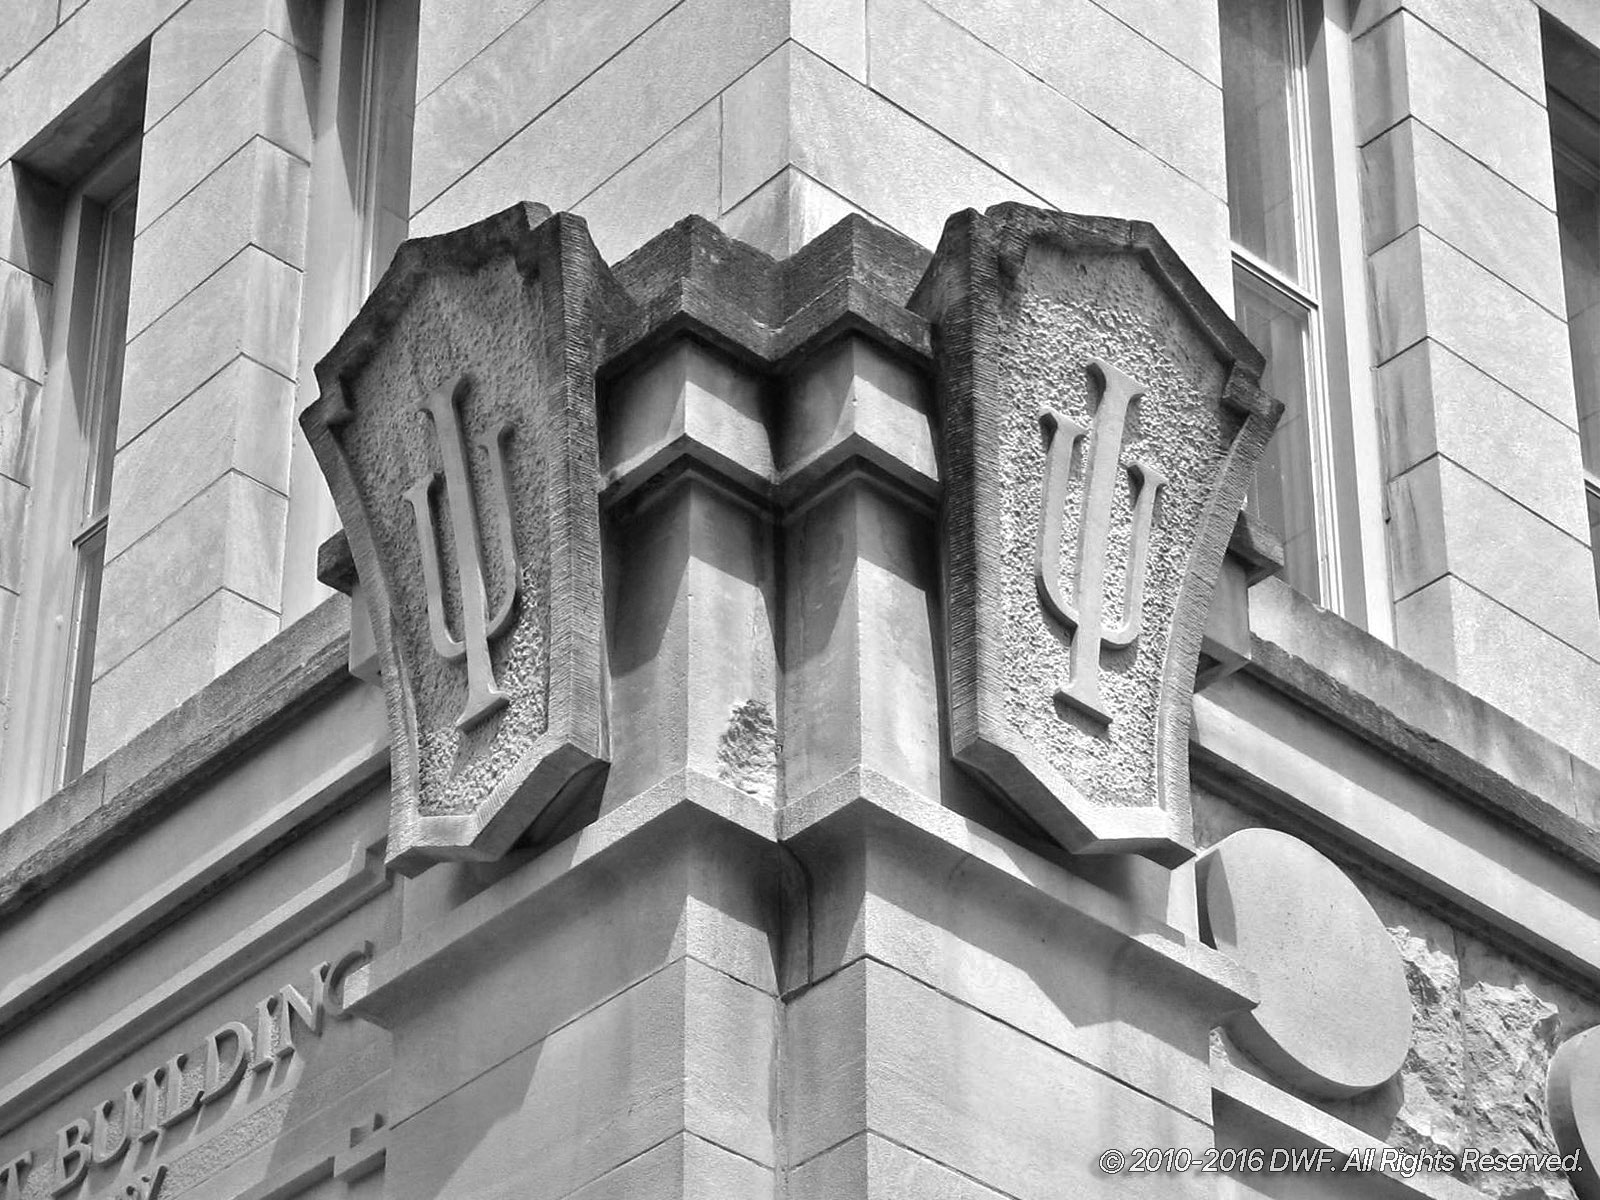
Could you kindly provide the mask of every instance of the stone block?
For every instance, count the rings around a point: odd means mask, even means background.
[[[1426,666],[1449,677],[1519,721],[1591,762],[1600,760],[1600,735],[1591,716],[1600,704],[1600,666],[1590,657],[1455,576],[1446,576],[1395,603],[1397,647]]]
[[[778,259],[786,258],[842,219],[853,214],[874,218],[831,189],[794,167],[786,167],[724,214],[720,223],[729,236],[747,243]]]
[[[857,482],[830,491],[790,524],[785,542],[788,597],[784,627],[785,688],[783,773],[785,795],[800,796],[857,767],[868,768],[922,796],[940,795],[942,754],[935,624],[939,588],[933,532],[924,514],[868,484]]]
[[[424,0],[421,6],[417,66],[417,97],[421,100],[494,41],[542,0],[490,0],[467,6],[439,3],[435,0]]]
[[[791,123],[795,97],[791,82],[792,45],[786,42],[730,85],[720,96],[722,129],[721,208],[728,211],[780,174],[791,161]]]
[[[530,196],[558,210],[576,203],[717,95],[782,41],[787,31],[787,6],[774,0],[734,6],[727,0],[686,0],[626,46],[413,216],[411,234],[430,234],[458,227]],[[438,151],[432,138],[425,138],[419,123],[415,160],[421,164]]]
[[[606,806],[618,804],[687,767],[771,805],[777,797],[777,678],[772,605],[777,571],[761,516],[719,489],[693,479],[678,486],[633,517],[616,546],[607,585],[614,616],[610,624],[612,767],[606,784]]]
[[[660,19],[673,6],[670,0],[626,0],[622,3],[595,4],[580,0],[545,0],[530,9],[421,100],[416,109],[412,189],[412,207],[424,207]],[[549,203],[545,194],[529,193],[528,197]]]
[[[673,1137],[571,1193],[567,1200],[660,1200],[665,1197],[678,1197],[687,1200],[722,1200],[726,1197],[738,1197],[744,1200],[771,1200],[776,1195],[773,1170],[732,1153],[700,1137],[686,1133]]]
[[[263,32],[164,116],[147,127],[144,137],[137,224],[140,233],[256,136],[263,137],[290,154],[309,162],[312,143],[311,109],[316,92],[317,64],[313,58],[272,34]]]
[[[19,593],[22,589],[22,560],[24,517],[30,489],[25,485],[7,477],[0,477],[0,588]]]
[[[96,763],[278,633],[279,619],[275,612],[230,592],[220,590],[179,618],[94,683],[85,756],[86,765]]]
[[[31,482],[38,423],[38,406],[41,384],[7,368],[0,367],[0,475],[25,484]]]
[[[1587,543],[1554,526],[1447,459],[1435,455],[1390,483],[1391,530],[1390,539],[1394,594],[1398,600],[1450,573],[1591,657],[1600,659],[1600,618],[1594,598],[1594,567]]]
[[[1226,203],[918,0],[891,0],[890,7],[872,6],[885,28],[872,38],[870,105],[881,106],[885,98],[1052,207],[1067,211],[1151,220],[1214,296],[1231,296]],[[1002,197],[964,192],[971,169],[923,183],[910,151],[870,137],[862,140],[872,162],[856,168],[883,187],[912,193],[931,209],[922,220],[905,220],[870,194],[860,202],[920,240],[930,240],[928,227],[962,206],[983,207]],[[857,190],[837,179],[841,172],[856,166],[836,140],[843,130],[829,129],[828,135],[796,136],[796,163],[855,201]],[[817,123],[837,110],[813,98],[841,88],[812,68],[797,89],[797,121]],[[817,61],[797,49],[796,66]],[[1220,98],[1215,98],[1217,120],[1220,125]],[[923,171],[938,160],[924,160]]]
[[[872,1200],[889,1200],[894,1197],[916,1197],[920,1200],[1005,1200],[1004,1195],[935,1161],[871,1133],[861,1133],[813,1157],[789,1173],[790,1200],[836,1200],[841,1197],[857,1197]]]
[[[122,447],[242,354],[289,380],[295,379],[301,274],[298,270],[254,247],[247,247],[180,300],[130,342],[126,350],[118,441]],[[160,265],[151,262],[143,269],[158,270]],[[135,275],[142,268],[136,254]]]
[[[106,77],[144,42],[153,30],[184,4],[184,0],[128,0],[124,3],[90,5],[62,25],[7,72],[0,73],[0,111],[8,115],[0,133],[0,163],[10,159],[87,92]]]
[[[850,204],[927,245],[935,245],[948,213],[964,205],[980,208],[1006,200],[1047,203],[915,117],[800,47],[789,48],[794,99],[791,162],[795,167]]]
[[[42,279],[52,279],[57,269],[59,250],[62,193],[53,183],[15,163],[0,168],[0,259]]]
[[[5,715],[4,704],[11,696],[11,683],[12,665],[15,661],[13,641],[20,598],[18,593],[0,587],[0,651],[4,652],[3,665],[0,665],[0,722],[4,721]]]
[[[151,127],[242,50],[261,32],[266,32],[316,57],[319,52],[320,17],[317,6],[309,0],[189,0],[151,36],[150,63],[145,103],[145,125]]]
[[[635,990],[692,956],[722,978],[739,979],[753,995],[770,995],[774,987],[766,911],[746,842],[737,847],[700,831],[699,841],[688,841],[681,835],[641,834],[602,863],[542,890],[535,904],[495,910],[490,918],[419,965],[416,991],[400,1002],[401,1012],[377,1014],[396,1034],[397,1064],[388,1112],[397,1123],[615,998]],[[525,998],[517,1006],[504,1004],[506,994]],[[470,974],[472,987],[457,984]]]
[[[721,132],[718,105],[714,101],[701,108],[578,203],[571,209],[586,220],[597,249],[609,262],[618,262],[675,221],[694,212],[714,220],[720,213],[719,161]]]
[[[1559,234],[1554,213],[1415,119],[1406,119],[1363,147],[1363,206],[1368,250],[1372,251],[1419,224],[1553,313],[1565,318],[1565,299],[1561,282]]]
[[[1554,208],[1553,170],[1549,138],[1527,133],[1545,128],[1544,105],[1403,9],[1356,39],[1353,50],[1358,138],[1364,144],[1411,115],[1547,207]]]
[[[229,472],[112,558],[106,566],[96,644],[96,672],[102,675],[212,594],[223,590],[243,597],[266,609],[277,609],[282,585],[282,549],[287,506],[285,497],[236,472]]]
[[[1221,89],[1092,0],[1024,0],[1017,4],[997,5],[979,0],[929,0],[932,6],[986,44],[1221,200],[1227,197]],[[909,7],[925,0],[894,0],[888,5],[873,3],[873,84],[879,84],[878,68],[886,56],[914,57],[916,41],[895,36],[896,26],[916,30],[922,22],[906,18]]]
[[[264,138],[256,136],[139,234],[134,255],[138,266],[131,279],[127,333],[131,339],[246,246],[254,246],[294,267],[304,267],[306,199],[310,173],[304,163]]]
[[[1206,1120],[1211,1100],[1209,1034],[1216,1010],[1195,1002],[1194,978],[1183,968],[1135,944],[1131,934],[1092,919],[1091,911],[1144,901],[1099,888],[1037,861],[1022,868],[1028,883],[958,858],[945,847],[895,826],[868,824],[859,835],[795,847],[810,880],[808,967],[811,979],[826,978],[865,958],[881,964],[1143,1092],[1198,1120]]]
[[[868,63],[867,0],[790,0],[791,37],[794,41],[863,83],[867,82]]]
[[[1512,391],[1537,405],[1564,424],[1576,429],[1577,416],[1565,322],[1425,229],[1415,228],[1369,256],[1376,358],[1381,364],[1428,336]]]
[[[287,495],[293,382],[241,355],[120,449],[116,459],[107,552],[112,559],[228,472],[236,472],[271,491]]]
[[[808,1160],[850,1138],[869,1131],[997,1191],[1026,1200],[1091,1193],[1105,1184],[1094,1159],[1100,1150],[1117,1146],[1187,1147],[1199,1154],[1211,1145],[1210,1128],[1017,1031],[874,962],[864,960],[791,1001],[786,1048],[792,1069],[785,1081],[790,1162],[798,1171]],[[1210,1183],[1196,1173],[1122,1177],[1120,1194],[1140,1196],[1205,1195]]]
[[[769,1078],[773,1051],[772,1000],[688,959],[667,967],[565,1025],[394,1126],[387,1174],[396,1200],[451,1195],[502,1197],[530,1194],[564,1196],[684,1131],[715,1142],[720,1134],[734,1139],[728,1149],[770,1164]],[[766,1008],[764,1018],[741,991]],[[495,1136],[483,1138],[484,1126],[492,1124]],[[699,1019],[717,1012],[710,1025]]]
[[[1572,429],[1534,404],[1509,391],[1473,365],[1431,339],[1423,339],[1374,371],[1377,407],[1386,446],[1386,470],[1391,477],[1401,474],[1437,452],[1573,537],[1587,540],[1588,528],[1579,443]]]
[[[1216,9],[1209,5],[1190,6],[1169,4],[1162,0],[1104,0],[1101,6],[1148,39],[1182,61],[1204,79],[1221,86],[1220,35]]]
[[[36,382],[43,382],[50,337],[52,288],[46,281],[7,262],[0,261],[0,366]]]
[[[23,58],[54,29],[56,22],[56,5],[45,0],[0,0],[0,26],[8,30],[5,40],[0,47],[0,73],[6,72],[19,60]]]
[[[1398,11],[1405,10],[1542,104],[1545,87],[1541,51],[1539,8],[1532,0],[1508,0],[1504,3],[1486,5],[1473,0],[1365,0],[1353,6],[1350,30],[1352,37],[1362,35]]]

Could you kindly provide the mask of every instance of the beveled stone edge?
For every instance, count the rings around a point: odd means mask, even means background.
[[[1228,1101],[1296,1138],[1310,1139],[1315,1148],[1333,1150],[1337,1156],[1368,1149],[1380,1154],[1387,1143],[1232,1064],[1212,1051],[1213,1096]],[[1482,1193],[1452,1177],[1422,1171],[1407,1178],[1385,1171],[1380,1174],[1404,1192],[1430,1200],[1478,1200]]]
[[[245,755],[353,682],[348,675],[349,600],[337,594],[251,654],[0,833],[0,921],[6,920],[67,876],[79,872],[123,838],[163,817]]]
[[[1487,702],[1327,610],[1321,609],[1280,582],[1263,585],[1277,590],[1271,600],[1288,606],[1296,629],[1315,629],[1338,639],[1341,650],[1358,652],[1368,660],[1372,673],[1388,681],[1399,705],[1387,708],[1367,692],[1344,683],[1322,667],[1253,631],[1251,661],[1241,669],[1278,693],[1391,756],[1449,792],[1590,871],[1600,874],[1600,828],[1578,816],[1586,793],[1590,803],[1600,803],[1600,769]],[[1470,716],[1474,724],[1490,727],[1524,751],[1522,762],[1549,764],[1542,778],[1511,778],[1462,745],[1439,718],[1442,712]],[[1571,803],[1571,814],[1547,796],[1559,795]]]

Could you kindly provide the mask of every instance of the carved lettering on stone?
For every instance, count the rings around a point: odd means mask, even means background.
[[[1128,523],[1121,619],[1114,624],[1107,623],[1105,582],[1108,541],[1113,532],[1113,502],[1122,471],[1120,456],[1129,406],[1143,394],[1143,388],[1115,367],[1097,360],[1087,366],[1102,392],[1093,424],[1084,424],[1048,408],[1039,418],[1045,437],[1045,466],[1036,558],[1036,583],[1043,610],[1071,646],[1070,677],[1055,695],[1064,703],[1108,725],[1112,718],[1100,694],[1100,648],[1126,649],[1140,636],[1147,551],[1156,498],[1166,481],[1159,469],[1147,460],[1134,460],[1125,468],[1134,488],[1132,520]],[[1073,595],[1070,601],[1061,591],[1061,549],[1072,467],[1085,440],[1075,562]]]
[[[509,697],[496,683],[489,653],[489,642],[502,636],[510,626],[520,585],[512,527],[511,504],[506,484],[505,444],[512,427],[505,422],[479,440],[492,480],[486,502],[493,519],[493,544],[502,558],[499,572],[505,594],[493,612],[489,612],[480,531],[481,517],[479,497],[472,486],[467,447],[457,405],[468,388],[465,376],[452,387],[432,390],[423,411],[431,418],[444,465],[443,475],[456,553],[455,566],[461,599],[463,634],[458,639],[449,632],[435,523],[435,496],[441,473],[432,471],[404,496],[414,512],[427,599],[429,627],[434,651],[448,662],[467,662],[467,696],[455,727],[467,731],[507,704]]]

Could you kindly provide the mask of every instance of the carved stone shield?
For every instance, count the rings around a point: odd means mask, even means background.
[[[535,205],[521,205],[457,232],[406,243],[357,318],[316,370],[322,394],[302,418],[343,520],[370,615],[386,694],[392,741],[393,799],[389,860],[406,871],[438,858],[490,858],[500,855],[570,784],[605,756],[594,367],[597,314],[618,291],[580,221]]]
[[[1263,359],[1150,225],[1004,205],[954,215],[910,307],[933,322],[946,489],[944,526],[951,742],[956,759],[985,778],[1059,842],[1074,851],[1135,851],[1171,864],[1193,853],[1188,788],[1188,737],[1193,680],[1213,587],[1252,472],[1282,408],[1258,389]]]

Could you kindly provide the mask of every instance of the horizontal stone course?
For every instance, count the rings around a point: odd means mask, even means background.
[[[1577,416],[1565,322],[1420,226],[1389,243],[1370,257],[1376,359],[1381,364],[1426,337],[1435,340],[1523,398],[1535,404],[1570,428],[1576,428]]]
[[[1406,119],[1363,148],[1363,203],[1368,251],[1375,250],[1419,224],[1557,316],[1565,318],[1565,299],[1561,281],[1559,233],[1554,213],[1415,119]]]
[[[785,13],[771,0],[731,9],[727,0],[686,0],[590,75],[466,175],[413,215],[412,233],[433,233],[456,228],[529,196],[560,210],[577,202],[720,93],[729,84],[784,39],[786,28]],[[428,145],[419,135],[419,161]],[[681,66],[690,60],[697,65],[691,72]]]
[[[719,182],[721,119],[716,101],[701,108],[573,206],[572,211],[586,218],[597,249],[609,262],[617,262],[677,220],[694,213],[715,220],[720,213]]]
[[[34,447],[38,430],[38,404],[41,388],[39,383],[8,368],[0,367],[0,475],[25,484],[32,481]]]
[[[190,610],[93,683],[95,700],[91,708],[85,763],[96,763],[271,638],[279,629],[278,614],[231,592],[218,591]]]
[[[1595,601],[1594,565],[1586,539],[1566,533],[1446,458],[1435,455],[1390,483],[1391,510],[1390,541],[1394,594],[1399,600],[1449,572],[1586,654],[1600,660],[1600,608]]]
[[[253,138],[262,137],[292,155],[309,162],[312,144],[311,109],[316,90],[317,62],[270,32],[263,32],[168,113],[147,127],[143,145],[137,225],[140,234]]]
[[[112,507],[114,514],[108,529],[107,553],[111,559],[231,470],[274,492],[288,494],[289,425],[294,389],[290,380],[241,355],[145,430],[119,453],[113,478]]]
[[[1445,576],[1395,604],[1397,638],[1408,654],[1591,763],[1600,763],[1600,733],[1591,716],[1600,704],[1600,674],[1595,659],[1570,646],[1456,576]]]
[[[316,57],[320,28],[316,6],[301,0],[189,0],[151,38],[150,64],[145,105],[145,124],[152,126],[236,56],[261,32],[266,32]]]
[[[155,635],[217,591],[226,590],[271,610],[277,607],[282,581],[282,547],[287,503],[283,496],[236,472],[230,472],[171,514],[107,563],[96,646],[97,673],[108,672]],[[215,548],[213,553],[195,554],[196,547]]]
[[[130,287],[128,334],[130,340],[249,244],[295,267],[304,267],[306,208],[309,173],[305,163],[264,138],[256,136],[138,235],[135,252],[137,264]]]
[[[1486,5],[1478,0],[1364,0],[1353,6],[1351,32],[1354,37],[1361,35],[1401,9],[1407,12],[1540,103],[1543,103],[1544,83],[1540,44],[1539,6],[1531,0],[1504,0]]]
[[[53,288],[42,279],[7,262],[0,261],[0,367],[40,383],[44,378],[51,323],[51,303]]]
[[[295,378],[301,272],[256,247],[246,247],[133,339],[126,350],[121,408],[117,431],[119,446],[124,446],[241,354],[288,379]]]
[[[594,4],[584,0],[543,0],[417,104],[415,128],[416,144],[430,149],[413,160],[412,206],[423,207],[526,126],[671,9],[675,0],[627,0],[623,3]]]
[[[1541,102],[1515,87],[1403,9],[1360,36],[1354,43],[1355,94],[1362,100],[1356,107],[1359,140],[1364,144],[1411,115],[1547,207],[1555,207],[1550,143],[1546,136],[1528,136],[1528,130],[1545,130],[1544,108]]]
[[[1422,340],[1374,371],[1376,399],[1386,450],[1386,465],[1391,476],[1401,474],[1435,453],[1443,455],[1575,538],[1586,540],[1588,529],[1579,443],[1572,429],[1531,402],[1506,389],[1463,358],[1430,338]]]
[[[1026,0],[1001,6],[985,0],[929,0],[933,6],[988,46],[1091,113],[1127,139],[1224,201],[1227,197],[1221,89],[1091,0]],[[914,56],[916,38],[899,32],[916,30],[918,22],[907,20],[905,6],[925,0],[900,0],[882,5],[874,1],[871,45],[875,63],[886,47]],[[1091,154],[1081,161],[1088,163],[1099,165]]]
[[[1231,297],[1226,208],[1222,200],[918,0],[891,0],[872,9],[886,30],[871,41],[870,77],[873,89],[1051,206],[1071,212],[1152,220],[1214,296]],[[967,206],[984,207],[952,181],[927,197],[946,213]],[[797,126],[818,104],[811,98],[821,87],[814,82],[796,90]],[[874,163],[873,174],[904,188],[914,188],[903,166],[889,171],[881,158]],[[796,161],[828,183],[827,165],[840,148],[832,141],[814,163]],[[1220,95],[1212,94],[1214,122],[1220,127]],[[809,142],[796,134],[796,160]],[[1172,69],[1193,77],[1173,62]]]

